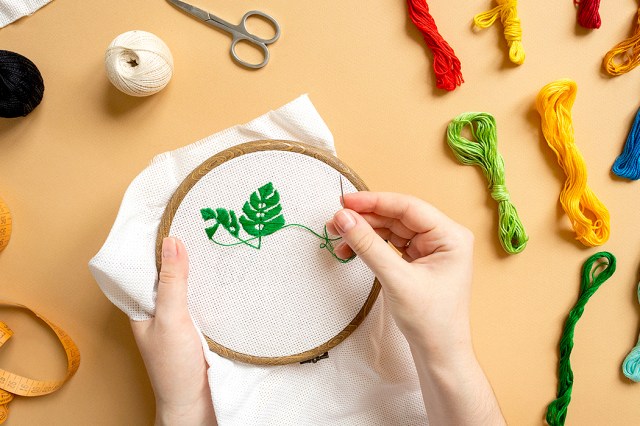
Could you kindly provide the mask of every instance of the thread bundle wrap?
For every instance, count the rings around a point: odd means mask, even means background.
[[[105,53],[105,65],[108,78],[116,88],[129,95],[139,97],[148,96],[156,93],[163,89],[169,82],[173,73],[173,58],[168,46],[159,38],[150,32],[134,30],[121,34],[112,41]]]
[[[632,36],[622,41],[613,47],[605,56],[603,60],[603,67],[607,73],[613,76],[618,76],[626,73],[632,70],[640,64],[640,9],[639,7]]]
[[[562,79],[548,84],[541,89],[536,100],[536,107],[541,117],[542,130],[547,143],[556,155],[559,164],[567,177],[560,195],[560,202],[569,219],[576,234],[576,239],[586,246],[591,247],[603,244],[608,240],[610,232],[610,216],[608,210],[587,185],[587,171],[585,162],[575,143],[571,112],[577,91],[576,83],[568,79]]]
[[[464,82],[461,71],[461,64],[455,53],[451,47],[440,34],[433,18],[429,12],[429,8],[425,0],[407,0],[408,7],[410,18],[414,24],[422,34],[426,44],[432,52],[433,56],[433,67],[436,78],[436,86],[441,89],[451,91]]]
[[[640,382],[640,336],[638,342],[636,345],[630,352],[626,357],[622,365],[622,371],[625,376],[631,380],[635,382]],[[640,283],[637,288],[637,294],[638,300],[640,303]]]
[[[504,250],[511,254],[520,253],[526,246],[528,238],[515,207],[511,202],[505,183],[505,176],[504,161],[497,148],[497,134],[495,118],[490,114],[481,112],[471,112],[459,115],[449,124],[447,132],[447,141],[458,161],[465,165],[476,165],[480,167],[488,182],[491,197],[498,202],[499,216],[499,239]],[[462,129],[468,125],[475,141],[470,141],[461,135]]]
[[[551,426],[564,425],[571,397],[574,377],[570,361],[570,357],[574,344],[573,338],[576,325],[583,314],[586,304],[604,282],[612,276],[616,269],[616,259],[614,255],[608,252],[598,252],[588,258],[582,268],[580,292],[576,303],[569,313],[565,323],[559,345],[560,357],[559,361],[557,398],[547,406],[546,422]]]
[[[574,0],[573,2],[577,9],[577,23],[584,28],[591,29],[598,29],[601,25],[601,18],[599,12],[600,0]]]
[[[486,12],[478,14],[474,18],[474,24],[479,28],[483,29],[492,26],[499,16],[503,25],[505,38],[509,47],[509,57],[512,62],[519,65],[525,62],[525,54],[522,42],[522,33],[521,24],[517,10],[517,0],[497,0],[497,6]]]
[[[631,129],[628,135],[622,152],[615,161],[612,167],[612,172],[620,177],[632,180],[636,180],[640,179],[640,109],[638,109]]]

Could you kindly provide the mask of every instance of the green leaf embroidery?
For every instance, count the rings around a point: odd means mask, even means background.
[[[278,191],[274,189],[272,183],[270,182],[260,188],[250,196],[250,200],[244,204],[243,209],[244,215],[240,217],[240,222],[245,232],[250,235],[257,237],[263,237],[274,233],[284,227],[285,223],[284,217],[281,213],[280,197]]]
[[[233,210],[228,211],[222,208],[217,208],[216,210],[218,222],[231,234],[237,237],[239,233],[240,229],[236,215]]]
[[[320,247],[329,251],[333,257],[342,263],[348,262],[354,258],[344,259],[339,258],[334,252],[334,242],[340,240],[340,237],[329,237],[325,226],[323,234],[319,234],[308,227],[300,224],[285,224],[279,193],[274,189],[273,184],[269,182],[250,195],[249,199],[242,207],[243,215],[238,219],[234,211],[221,208],[204,208],[199,211],[204,221],[215,220],[215,225],[205,228],[206,236],[215,244],[227,247],[239,245],[246,245],[255,249],[261,249],[262,238],[288,227],[295,227],[304,229],[322,240]],[[238,241],[234,243],[228,243],[217,240],[213,237],[221,225],[227,232]],[[246,239],[240,236],[240,226],[250,236]]]
[[[200,210],[201,212],[202,217],[205,221],[207,220],[216,219],[216,215],[214,210],[210,208],[204,208]]]
[[[212,239],[219,226],[222,225],[232,236],[238,237],[240,228],[236,214],[233,210],[228,211],[223,208],[217,208],[215,211],[210,208],[200,209],[203,220],[214,220],[217,222],[213,226],[205,229],[208,237]]]

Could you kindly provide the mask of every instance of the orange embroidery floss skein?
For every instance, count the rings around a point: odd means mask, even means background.
[[[605,56],[603,60],[603,67],[606,72],[613,76],[619,76],[632,70],[640,64],[640,8],[639,8],[634,28],[634,32],[632,36],[622,41],[613,47]]]

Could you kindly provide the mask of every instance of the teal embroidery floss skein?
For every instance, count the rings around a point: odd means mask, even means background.
[[[492,198],[498,202],[499,216],[499,238],[502,246],[507,253],[513,254],[520,253],[526,246],[528,237],[520,220],[515,206],[511,203],[509,194],[505,185],[505,172],[504,161],[497,148],[497,132],[495,119],[491,114],[482,112],[470,112],[459,115],[449,124],[447,132],[447,142],[457,159],[464,165],[478,165],[487,179]],[[475,141],[470,141],[461,135],[462,129],[468,125]]]
[[[570,362],[570,357],[574,344],[573,339],[576,324],[583,314],[585,305],[602,284],[612,276],[616,268],[616,258],[610,252],[598,252],[587,259],[582,268],[580,292],[576,303],[568,315],[559,344],[560,356],[558,374],[558,383],[557,398],[548,405],[547,409],[546,420],[549,425],[553,426],[565,424],[568,408],[570,402],[574,378]]]
[[[638,342],[636,345],[630,352],[626,357],[622,365],[622,370],[624,375],[631,380],[635,382],[640,382],[640,336]],[[637,289],[637,295],[640,303],[640,282]]]

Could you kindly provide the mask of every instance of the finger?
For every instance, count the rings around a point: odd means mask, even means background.
[[[375,213],[360,213],[363,218],[375,229],[382,228],[387,228],[395,234],[400,237],[404,238],[408,240],[412,238],[416,235],[416,232],[408,228],[399,220],[391,217],[387,217],[379,215]]]
[[[137,321],[135,320],[130,319],[130,324],[135,338],[138,339],[142,337],[151,324],[152,320]]]
[[[339,234],[333,222],[333,220],[329,220],[325,225],[326,225],[327,232],[332,235],[339,235]]]
[[[188,266],[188,258],[185,246],[181,241],[175,238],[168,237],[163,239],[162,252],[162,261],[157,290],[156,309],[156,317],[161,316],[172,318],[182,315],[188,315],[187,304],[187,288]]]
[[[344,198],[345,208],[351,209],[359,213],[374,213],[378,215],[397,219],[407,228],[412,231],[418,233],[423,233],[431,231],[439,227],[451,226],[454,222],[440,211],[428,203],[415,197],[401,194],[384,192],[374,192],[362,191],[360,192],[345,194]]]
[[[333,222],[337,230],[344,240],[351,248],[369,267],[381,280],[386,281],[396,275],[400,269],[407,265],[396,252],[381,238],[376,233],[373,229],[360,215],[353,211],[348,209],[344,209],[339,211],[334,215]]]
[[[411,244],[405,249],[405,253],[415,259],[427,256],[433,254],[438,248],[442,246],[442,242],[435,240],[431,238],[424,238],[424,235],[419,235],[411,240]]]
[[[372,225],[376,233],[384,240],[390,242],[395,246],[400,249],[405,247],[410,239],[401,237],[396,234],[389,229],[385,227],[379,228]],[[328,233],[334,235],[340,235],[336,228],[333,220],[326,223]],[[362,217],[366,219],[364,215],[361,215]],[[415,233],[412,234],[415,235]]]
[[[454,224],[446,229],[446,232],[434,232],[416,235],[406,247],[405,254],[415,259],[422,258],[433,254],[437,252],[455,250],[473,250],[473,234],[466,228],[458,224]]]
[[[409,240],[398,236],[392,233],[390,229],[386,228],[374,228],[374,231],[384,240],[393,244],[396,248],[404,253],[404,250]],[[342,259],[346,259],[350,257],[354,254],[347,244],[342,241],[337,244],[334,250],[335,254]],[[327,222],[327,229],[331,235],[339,235],[338,231],[337,231],[333,222]]]
[[[409,240],[405,238],[400,237],[389,230],[390,229],[384,228],[378,229],[374,228],[374,230],[383,240],[387,241],[397,248],[400,249],[404,249],[406,246]]]
[[[351,249],[347,243],[343,242],[342,242],[338,244],[334,250],[334,254],[340,258],[341,259],[345,260],[351,258],[354,254],[353,250]]]
[[[414,261],[415,259],[415,258],[411,256],[405,252],[405,253],[402,254],[402,258],[406,261],[410,263]]]

